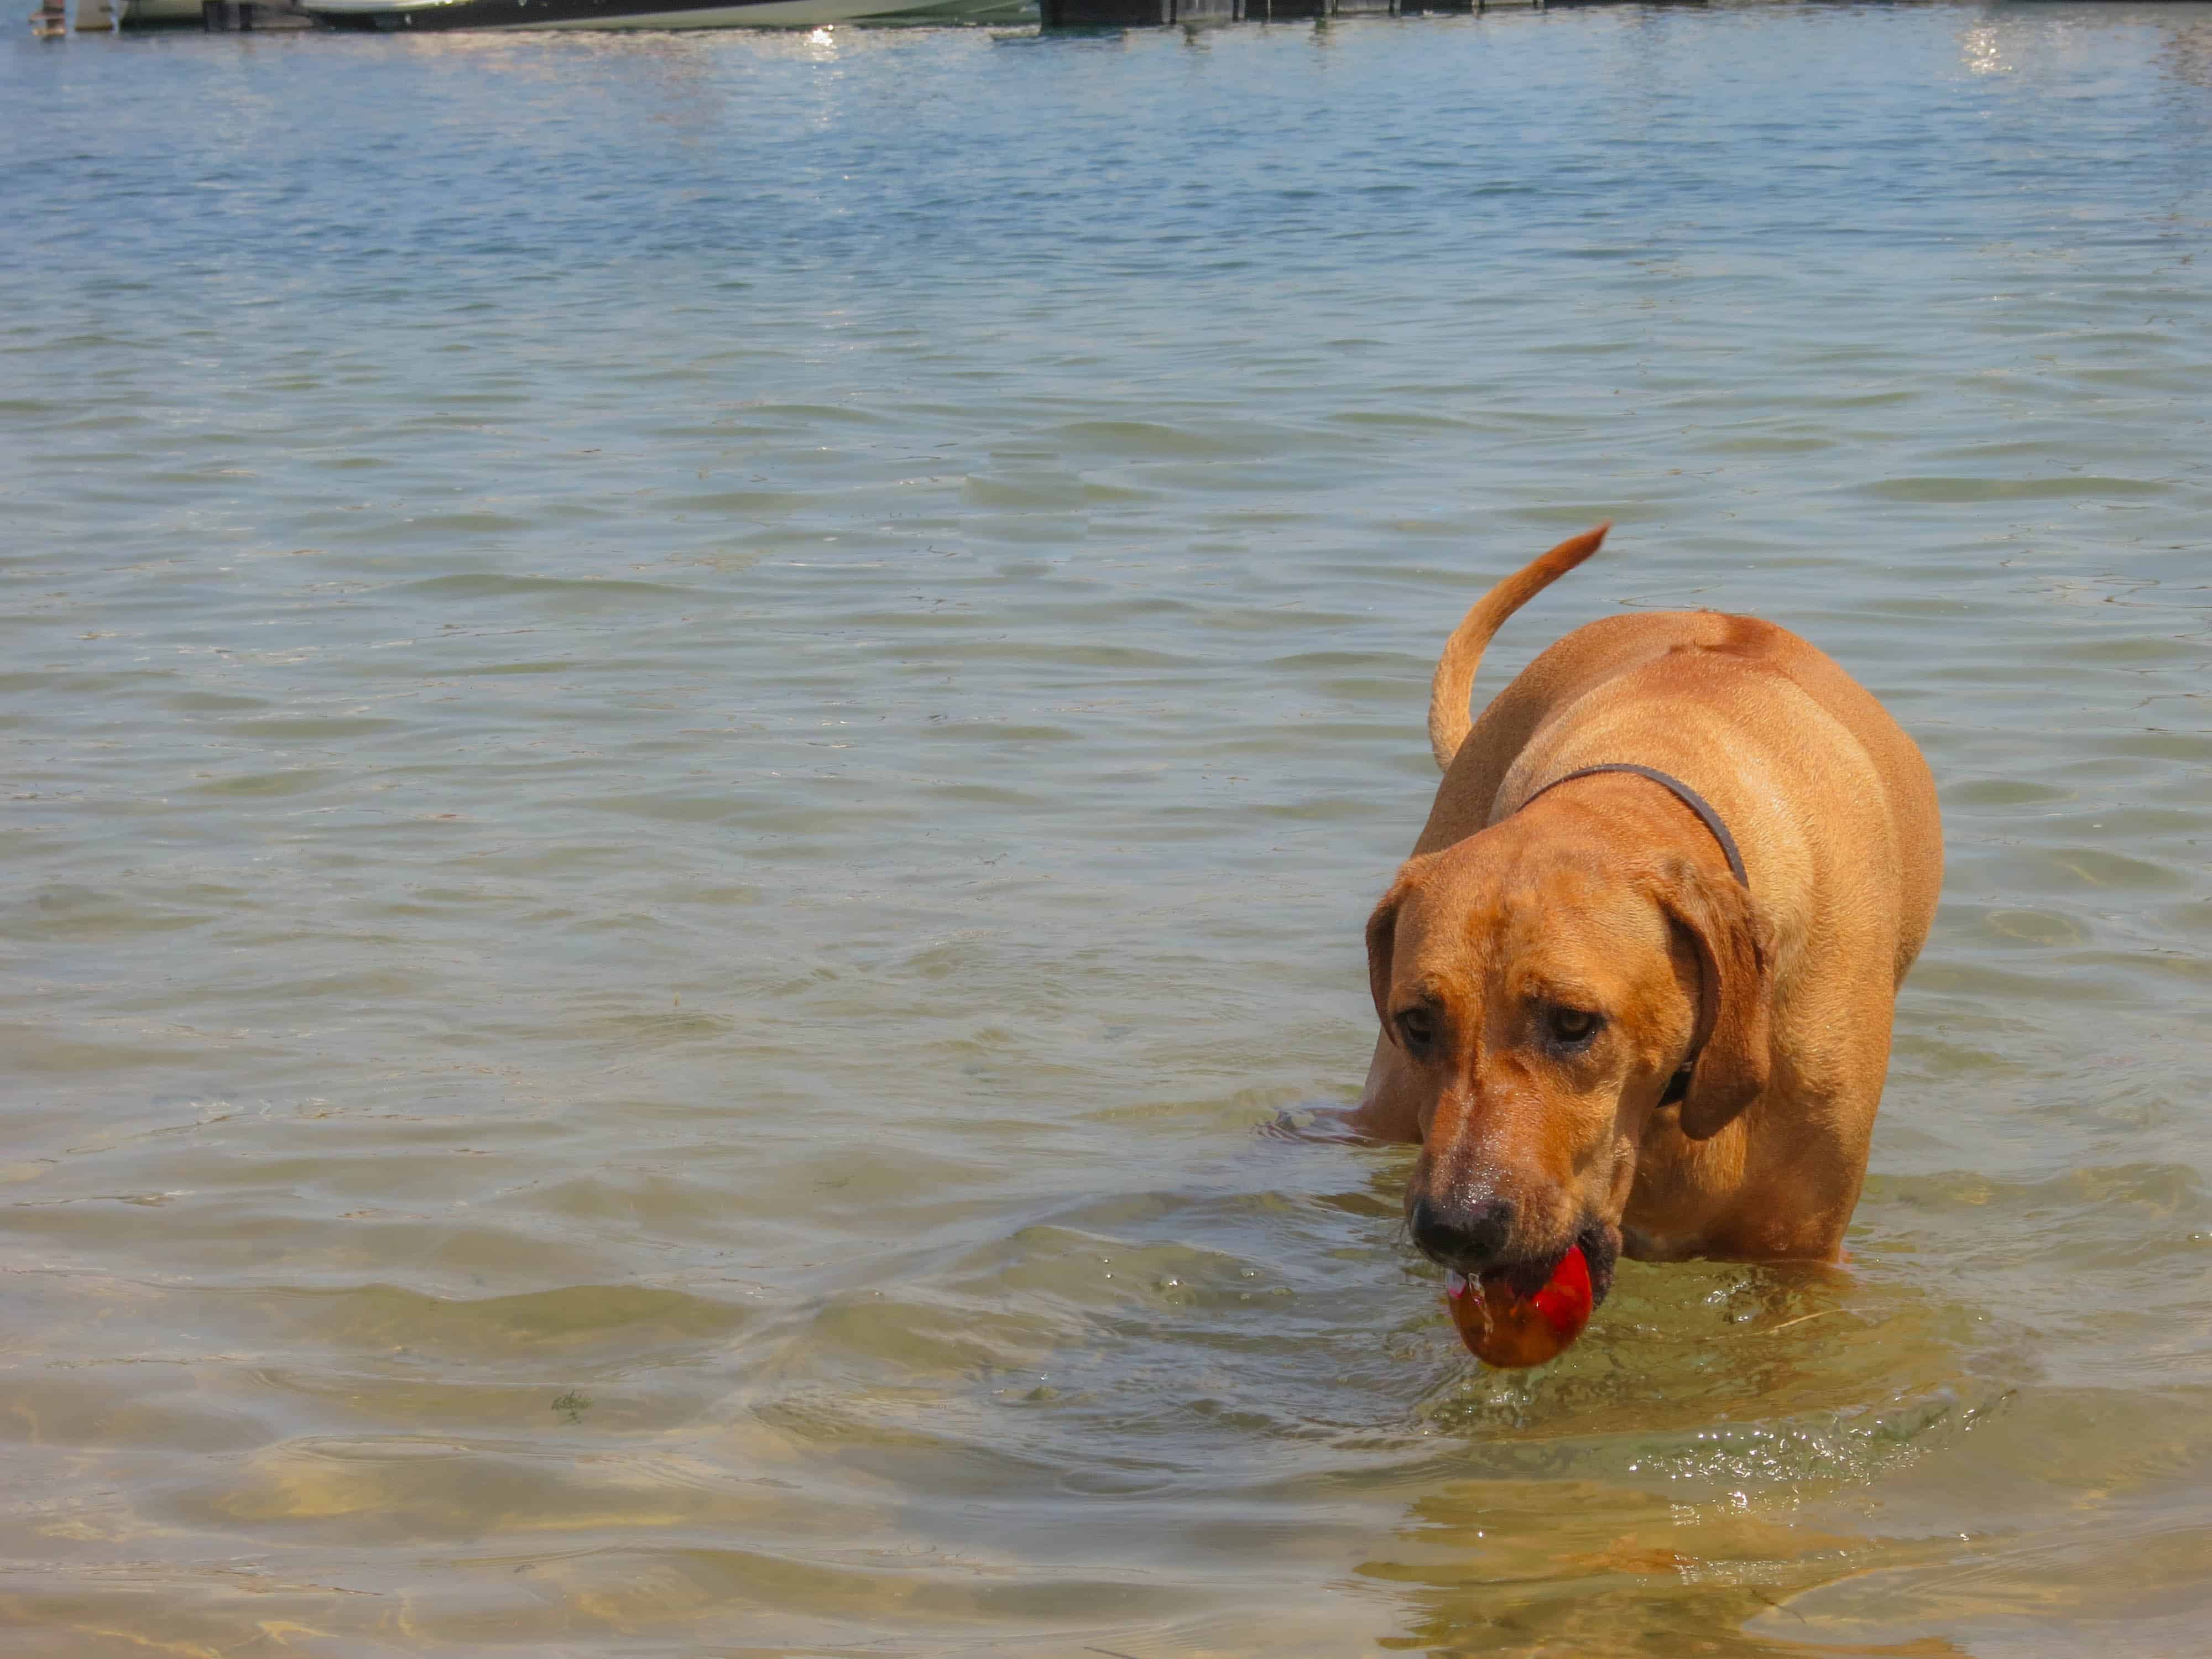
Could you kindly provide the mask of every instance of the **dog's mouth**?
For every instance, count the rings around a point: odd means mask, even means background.
[[[1594,1306],[1602,1303],[1610,1291],[1620,1249],[1618,1230],[1593,1220],[1567,1245],[1546,1255],[1531,1256],[1486,1269],[1475,1276],[1447,1270],[1447,1281],[1467,1284],[1472,1279],[1481,1294],[1494,1298],[1526,1300],[1540,1291],[1554,1277],[1569,1252],[1581,1250],[1591,1284]]]

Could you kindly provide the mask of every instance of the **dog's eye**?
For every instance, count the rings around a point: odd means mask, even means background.
[[[1405,1011],[1396,1017],[1395,1024],[1408,1051],[1417,1055],[1425,1054],[1433,1046],[1437,1033],[1437,1024],[1434,1014],[1425,1008],[1416,1007]]]
[[[1563,1006],[1553,1006],[1546,1010],[1543,1018],[1545,1032],[1555,1047],[1565,1049],[1578,1049],[1587,1045],[1601,1028],[1604,1023],[1602,1017],[1592,1012]]]

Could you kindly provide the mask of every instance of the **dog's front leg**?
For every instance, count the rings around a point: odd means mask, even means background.
[[[1347,1126],[1364,1139],[1384,1142],[1419,1144],[1422,1139],[1419,1120],[1419,1094],[1407,1072],[1401,1053],[1386,1039],[1378,1036],[1359,1103],[1346,1118]]]

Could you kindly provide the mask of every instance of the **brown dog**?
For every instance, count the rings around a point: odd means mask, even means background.
[[[1468,726],[1468,696],[1482,653],[1500,623],[1598,548],[1608,526],[1557,546],[1478,601],[1449,641],[1433,680],[1429,733],[1443,777],[1421,837],[1367,925],[1370,987],[1382,1030],[1353,1125],[1367,1135],[1420,1143],[1407,1197],[1416,1244],[1442,1266],[1534,1290],[1571,1244],[1583,1244],[1601,1297],[1620,1250],[1638,1258],[1836,1258],[1859,1193],[1888,1059],[1895,991],[1926,937],[1942,880],[1941,830],[1932,779],[1918,750],[1867,691],[1804,640],[1762,620],[1705,611],[1618,615],[1584,626],[1548,647]]]

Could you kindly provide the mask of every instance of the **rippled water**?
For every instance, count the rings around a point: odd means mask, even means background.
[[[10,1655],[1220,1655],[2196,1652],[2212,1601],[2212,8],[2183,5],[1583,9],[1079,38],[959,29],[790,37],[16,39],[0,57],[7,307],[0,329],[0,672],[7,757],[0,1171],[0,1622]],[[1585,1341],[1540,1374],[1474,1372],[1396,1222],[1405,1156],[1272,1129],[1355,1093],[1371,1040],[1359,925],[1426,807],[1425,680],[1448,626],[1487,580],[1601,515],[1620,521],[1606,552],[1507,628],[1489,686],[1569,626],[1620,607],[1715,604],[1799,628],[1877,690],[1929,754],[1950,836],[1946,907],[1911,983],[1848,1274],[1631,1264]]]

